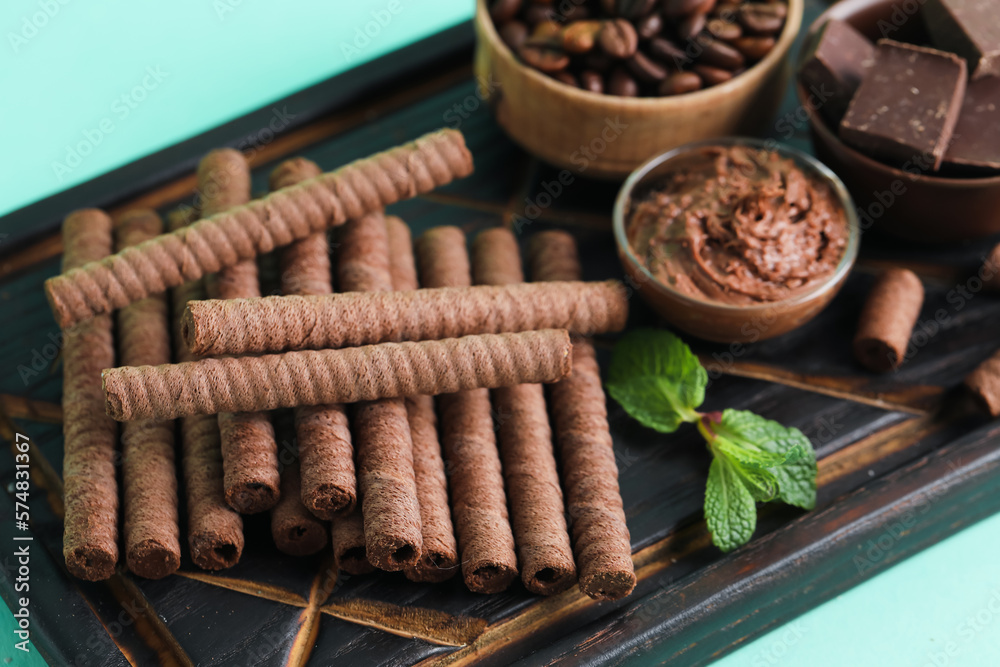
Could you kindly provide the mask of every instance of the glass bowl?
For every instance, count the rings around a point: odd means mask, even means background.
[[[839,291],[856,260],[860,238],[860,232],[855,207],[845,186],[833,172],[813,157],[777,142],[738,137],[726,137],[690,143],[665,152],[651,159],[630,174],[619,192],[613,209],[613,229],[620,259],[627,275],[629,286],[636,291],[651,308],[678,329],[706,340],[727,343],[751,343],[780,335],[803,325],[817,315]],[[806,175],[826,184],[831,190],[844,211],[848,227],[848,237],[843,256],[832,274],[808,290],[783,300],[736,305],[695,297],[681,292],[657,279],[638,259],[628,240],[626,224],[630,212],[633,193],[660,179],[673,168],[674,161],[706,147],[746,146],[775,152],[782,157],[791,159]]]

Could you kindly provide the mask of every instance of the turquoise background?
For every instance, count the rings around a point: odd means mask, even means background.
[[[169,3],[62,0],[6,0],[0,3],[0,91],[0,115],[4,128],[4,159],[0,161],[0,215],[84,181],[201,132],[332,75],[472,16],[472,0],[394,0],[333,1],[179,0]],[[716,663],[720,667],[827,666],[974,666],[999,664],[1000,649],[1000,516],[994,516],[927,550],[790,623],[781,626]],[[8,647],[13,618],[5,607],[0,614],[0,664],[43,665],[36,655],[26,657]],[[57,174],[53,163],[66,161],[67,147],[89,141],[100,131],[102,140],[68,173]],[[384,24],[363,48],[356,48],[352,41],[372,18],[372,12],[381,12]],[[149,69],[159,68],[161,80],[147,79],[147,90],[134,93]],[[46,5],[52,14],[32,35],[24,21],[40,23]]]

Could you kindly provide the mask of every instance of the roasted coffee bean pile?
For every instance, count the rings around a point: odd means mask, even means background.
[[[787,5],[780,0],[738,3],[730,0],[492,0],[489,11],[501,37],[521,61],[563,83],[589,91],[629,97],[678,95],[726,82],[765,56],[774,46],[787,16]]]

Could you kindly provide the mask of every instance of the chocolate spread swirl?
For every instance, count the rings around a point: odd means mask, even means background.
[[[707,147],[672,161],[673,170],[634,200],[626,229],[629,242],[638,259],[658,280],[691,297],[735,305],[781,301],[809,291],[832,276],[844,254],[849,235],[848,223],[844,210],[829,185],[802,171],[792,160],[770,151],[744,146],[727,147]]]

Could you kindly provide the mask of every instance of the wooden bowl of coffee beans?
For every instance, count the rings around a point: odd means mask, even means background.
[[[652,156],[692,141],[732,135],[756,135],[765,130],[779,106],[790,72],[786,57],[801,23],[804,0],[477,0],[475,69],[482,96],[490,102],[499,123],[514,140],[542,160],[585,176],[620,180]]]

